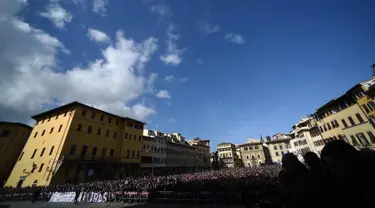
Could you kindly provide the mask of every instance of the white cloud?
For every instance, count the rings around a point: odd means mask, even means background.
[[[204,22],[202,21],[197,24],[198,29],[202,31],[203,33],[203,34],[207,35],[215,33],[220,31],[220,26],[216,24],[217,25],[212,25],[212,24],[208,22]]]
[[[41,16],[46,18],[50,20],[54,23],[56,27],[60,28],[64,28],[64,27],[66,23],[70,23],[73,17],[69,12],[56,3],[50,3],[46,8],[47,11],[45,12],[40,13]]]
[[[165,77],[164,80],[168,81],[172,81],[176,78],[172,75],[169,75]]]
[[[198,64],[203,64],[204,63],[202,59],[200,58],[198,58],[197,61]]]
[[[98,42],[105,43],[110,43],[111,41],[109,37],[103,32],[98,30],[89,28],[88,33],[89,38],[94,41],[100,43]]]
[[[93,0],[93,7],[92,11],[95,13],[100,14],[98,15],[105,16],[106,14],[106,7],[108,3],[108,0]]]
[[[178,49],[176,42],[179,38],[179,37],[175,32],[174,34],[175,26],[171,24],[170,24],[166,31],[167,37],[167,42],[166,40],[167,47],[166,52],[165,54],[160,56],[160,60],[164,62],[165,64],[169,64],[173,66],[177,66],[178,65],[183,61],[182,59],[182,55],[186,49]]]
[[[157,40],[151,37],[141,42],[136,42],[124,36],[120,30],[116,35],[116,41],[101,51],[101,57],[95,60],[90,61],[87,67],[75,67],[71,69],[55,71],[58,66],[58,56],[69,53],[62,42],[44,31],[34,28],[27,23],[20,20],[15,17],[22,7],[20,4],[11,7],[14,1],[9,1],[9,10],[1,15],[0,24],[0,45],[8,50],[0,50],[0,87],[0,113],[0,120],[24,121],[31,116],[47,109],[42,106],[55,107],[56,99],[60,105],[76,100],[116,114],[127,116],[143,120],[148,116],[157,113],[153,107],[149,107],[144,103],[139,103],[129,106],[129,101],[135,101],[143,95],[155,79],[145,77],[141,72],[143,67],[150,59],[157,47]]]
[[[180,77],[182,78],[174,77],[173,75],[169,75],[165,77],[164,80],[167,81],[173,81],[174,80],[182,82],[186,82],[188,79],[188,77]]]
[[[158,98],[171,99],[171,97],[168,91],[166,90],[160,90],[156,95]]]
[[[225,36],[225,40],[226,39],[234,43],[240,44],[244,44],[244,40],[245,41],[242,35],[238,34],[229,33]]]
[[[150,6],[150,10],[152,13],[156,13],[157,14],[161,17],[163,17],[170,16],[171,14],[170,9],[168,5],[162,2],[160,2],[156,4]]]

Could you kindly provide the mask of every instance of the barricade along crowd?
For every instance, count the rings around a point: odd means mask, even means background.
[[[77,184],[69,184],[41,187],[31,187],[19,189],[5,188],[1,190],[1,200],[9,200],[22,196],[32,196],[35,201],[40,195],[44,200],[58,201],[65,197],[68,202],[93,202],[124,201],[131,196],[147,196],[148,201],[164,200],[163,203],[171,199],[179,203],[183,201],[202,201],[237,204],[243,204],[251,206],[298,207],[372,207],[375,187],[374,177],[375,159],[374,152],[365,150],[358,151],[347,143],[337,140],[327,144],[323,150],[320,158],[314,153],[306,153],[305,158],[306,164],[302,164],[295,155],[288,153],[284,155],[282,167],[277,165],[246,168],[213,170],[202,172],[164,176],[131,177],[121,180],[99,181]]]

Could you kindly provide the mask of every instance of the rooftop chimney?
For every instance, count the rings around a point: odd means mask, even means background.
[[[375,77],[375,64],[374,64],[371,66],[372,70],[372,76]]]

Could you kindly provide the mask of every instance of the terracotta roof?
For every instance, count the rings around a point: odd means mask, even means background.
[[[105,113],[118,118],[122,119],[126,119],[130,120],[144,124],[146,123],[127,117],[124,117],[113,114],[99,109],[93,107],[79,102],[78,101],[74,101],[74,102],[69,103],[65,105],[63,105],[59,107],[49,110],[33,116],[30,118],[34,118],[32,119],[36,120],[41,117],[45,116],[52,113],[60,111],[64,109],[70,108],[77,105],[79,106],[83,106],[83,107],[95,110],[100,112]]]

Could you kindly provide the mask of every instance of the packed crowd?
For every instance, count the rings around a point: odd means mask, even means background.
[[[1,190],[3,192],[30,192],[37,188],[44,192],[64,192],[80,190],[96,192],[107,192],[130,191],[137,191],[168,190],[179,190],[192,188],[197,189],[198,188],[208,190],[212,190],[219,186],[223,188],[229,188],[233,187],[244,186],[255,183],[263,183],[267,184],[276,183],[277,181],[278,172],[281,170],[281,166],[263,166],[252,168],[228,169],[216,170],[201,172],[174,175],[162,176],[129,177],[121,180],[99,181],[75,184],[52,185],[44,187],[30,187],[19,189],[6,188]]]
[[[100,181],[77,184],[68,184],[33,188],[11,189],[2,189],[0,194],[7,195],[14,193],[31,193],[37,189],[42,193],[63,192],[110,192],[114,193],[130,191],[142,192],[173,191],[189,193],[196,193],[209,192],[214,197],[226,196],[234,194],[241,203],[249,204],[252,199],[266,200],[267,206],[302,207],[372,207],[375,194],[375,182],[373,178],[375,174],[375,152],[368,150],[357,151],[354,147],[342,141],[335,140],[327,144],[322,151],[320,159],[315,153],[309,152],[304,155],[305,164],[301,163],[294,154],[288,153],[283,156],[282,167],[276,165],[247,168],[225,169],[175,175],[163,176],[131,177],[122,180]]]

